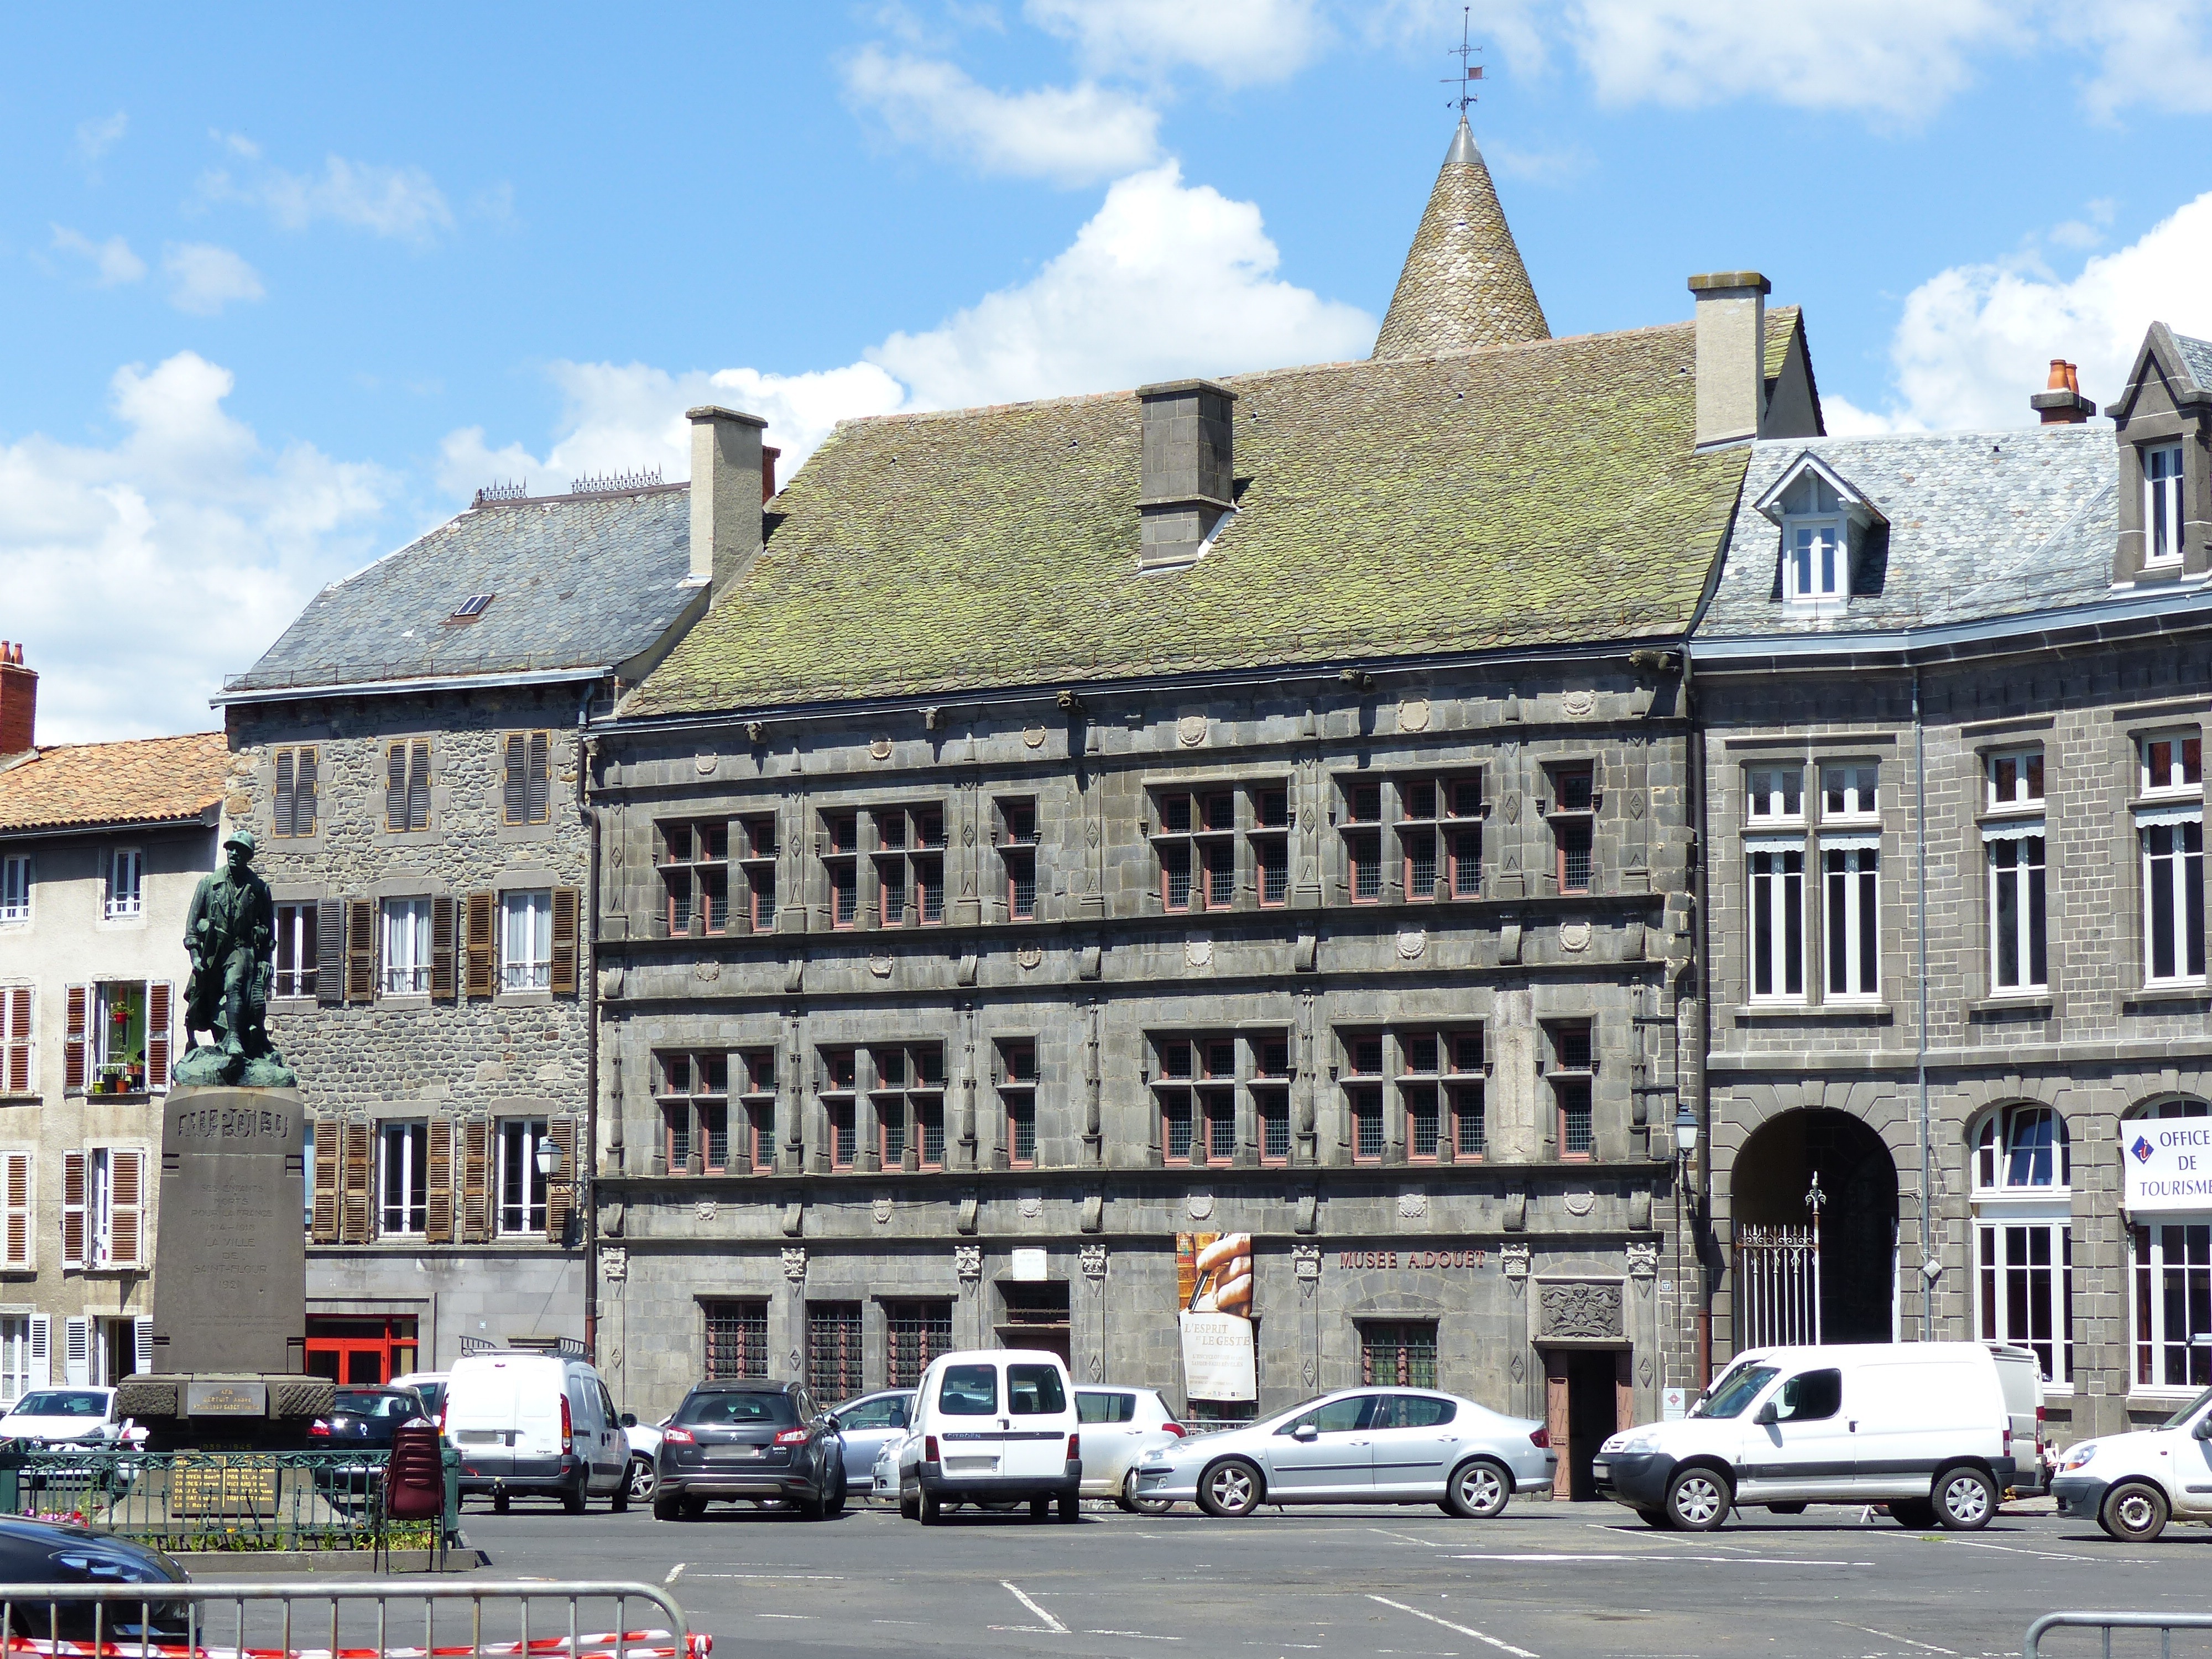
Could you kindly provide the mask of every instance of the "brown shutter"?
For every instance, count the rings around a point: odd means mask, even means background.
[[[432,898],[432,963],[430,988],[433,999],[451,1000],[455,994],[455,902],[451,896],[441,896]]]
[[[375,985],[374,907],[371,901],[362,899],[346,900],[344,1000],[348,1002],[365,1002],[374,1000]]]
[[[461,1193],[462,1243],[486,1243],[490,1237],[489,1186],[490,1125],[483,1120],[472,1120],[464,1123]]]
[[[531,733],[528,744],[527,776],[527,821],[532,824],[550,822],[550,748],[548,733],[543,731]]]
[[[406,763],[407,745],[404,743],[393,743],[387,750],[386,808],[387,830],[400,831],[408,828],[408,799]]]
[[[547,1182],[546,1237],[549,1242],[560,1243],[566,1238],[571,1218],[574,1214],[578,1177],[578,1118],[570,1115],[557,1115],[548,1118],[547,1134],[562,1156],[558,1170]]]
[[[82,1091],[87,1086],[88,1066],[87,1029],[91,997],[89,986],[70,986],[66,988],[64,1049],[64,1091]]]
[[[64,1153],[64,1194],[62,1216],[63,1266],[81,1268],[85,1265],[86,1225],[87,1155],[80,1150]]]
[[[25,1096],[32,1093],[33,988],[27,986],[11,988],[5,992],[4,1027],[4,1075],[0,1075],[0,1090],[11,1096]]]
[[[469,894],[466,900],[466,957],[465,973],[465,994],[472,999],[494,995],[495,987],[494,938],[495,918],[495,895],[487,890]]]
[[[411,745],[407,781],[408,829],[417,830],[428,828],[430,808],[430,744],[428,739],[417,739]]]
[[[325,899],[316,903],[316,1000],[319,1006],[336,1006],[345,1001],[345,909],[339,900]]]
[[[295,753],[289,750],[279,750],[276,754],[271,830],[274,836],[289,836],[294,834]]]
[[[318,781],[318,754],[314,749],[301,749],[296,753],[296,768],[291,832],[297,837],[314,834],[318,812],[317,788]]]
[[[33,1215],[32,1154],[27,1152],[13,1152],[2,1158],[4,1193],[4,1265],[7,1268],[27,1270],[32,1267],[32,1234]]]
[[[168,981],[150,981],[147,988],[147,1021],[145,1050],[148,1089],[153,1091],[165,1089],[168,1086],[172,1042],[173,987]]]
[[[311,1232],[314,1242],[321,1243],[337,1243],[339,1236],[338,1201],[342,1124],[336,1117],[325,1115],[316,1118]]]
[[[427,1149],[427,1215],[425,1234],[427,1243],[452,1243],[455,1238],[454,1124],[451,1118],[432,1118],[428,1126]]]
[[[371,1238],[372,1126],[365,1122],[348,1121],[341,1125],[343,1140],[339,1204],[340,1243],[367,1243]]]
[[[527,742],[524,733],[508,733],[505,740],[505,762],[503,805],[504,823],[518,826],[528,821],[528,791],[526,769]]]
[[[141,1266],[142,1214],[145,1152],[137,1150],[113,1150],[109,1152],[110,1178],[109,1254],[105,1266],[118,1268],[135,1267]]]
[[[550,988],[555,994],[574,994],[577,988],[580,891],[573,886],[552,889]]]

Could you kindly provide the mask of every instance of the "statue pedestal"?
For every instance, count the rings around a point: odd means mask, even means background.
[[[326,1379],[293,1374],[137,1374],[125,1378],[118,1388],[117,1413],[149,1430],[147,1450],[294,1451],[311,1449],[308,1431],[314,1419],[330,1412],[337,1384]]]

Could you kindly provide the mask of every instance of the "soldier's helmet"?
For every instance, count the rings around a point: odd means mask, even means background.
[[[239,828],[226,838],[223,844],[226,850],[234,845],[239,847],[251,858],[258,849],[255,837],[250,828]]]

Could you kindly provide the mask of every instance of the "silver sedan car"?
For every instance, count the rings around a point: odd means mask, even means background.
[[[1449,1513],[1481,1519],[1502,1513],[1514,1492],[1547,1490],[1557,1462],[1545,1426],[1536,1420],[1504,1416],[1473,1401],[1428,1389],[1369,1387],[1322,1395],[1238,1430],[1188,1438],[1146,1452],[1137,1466],[1138,1500],[1193,1501],[1212,1516],[1243,1516],[1265,1504],[1435,1503]]]

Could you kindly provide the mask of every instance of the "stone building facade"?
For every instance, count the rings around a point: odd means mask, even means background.
[[[470,512],[319,597],[253,669],[226,686],[230,817],[255,829],[280,920],[272,1033],[300,1077],[313,1138],[307,1186],[310,1369],[356,1382],[444,1366],[475,1342],[587,1340],[591,1318],[576,1191],[591,1123],[588,889],[592,830],[579,769],[580,724],[654,659],[698,611],[701,585],[689,583],[684,490],[656,485],[541,500],[482,498]]]
[[[33,726],[37,674],[22,663],[20,647],[0,646],[0,744],[18,745],[0,757],[0,1404],[49,1383],[110,1383],[152,1364],[152,1273],[158,1216],[159,1110],[184,1039],[185,917],[198,880],[215,866],[225,751],[221,732],[130,742],[37,747]]]
[[[758,422],[720,409],[695,410],[692,544],[715,572],[708,615],[594,732],[591,793],[600,817],[599,1358],[617,1395],[641,1414],[665,1410],[702,1374],[805,1376],[830,1401],[904,1381],[949,1345],[1040,1344],[1066,1354],[1078,1378],[1153,1385],[1193,1417],[1237,1417],[1359,1380],[1435,1382],[1552,1421],[1571,1486],[1597,1441],[1681,1379],[1672,1127],[1692,1059],[1680,1042],[1692,932],[1682,640],[1722,545],[1746,452],[1703,441],[1711,405],[1753,430],[1818,430],[1796,313],[1765,313],[1757,277],[1729,277],[1692,324],[1557,343],[1539,337],[1097,398],[845,423],[762,516],[744,498]],[[1246,1397],[1201,1398],[1179,1341],[1179,1237],[1248,1234],[1257,1371]]]
[[[2208,1112],[2202,757],[2212,615],[2198,579],[2207,348],[2155,328],[2114,411],[2118,429],[2062,422],[2038,430],[1756,445],[1726,572],[1692,644],[1709,852],[1711,1306],[1717,1354],[1805,1332],[1808,1194],[1820,1189],[1821,1334],[1829,1340],[1976,1339],[2029,1345],[2043,1362],[2056,1443],[2148,1424],[2212,1380],[2212,1301],[2204,1264],[2212,1200],[2160,1197],[2140,1181]],[[2054,391],[2062,416],[2085,413],[2087,400]]]

